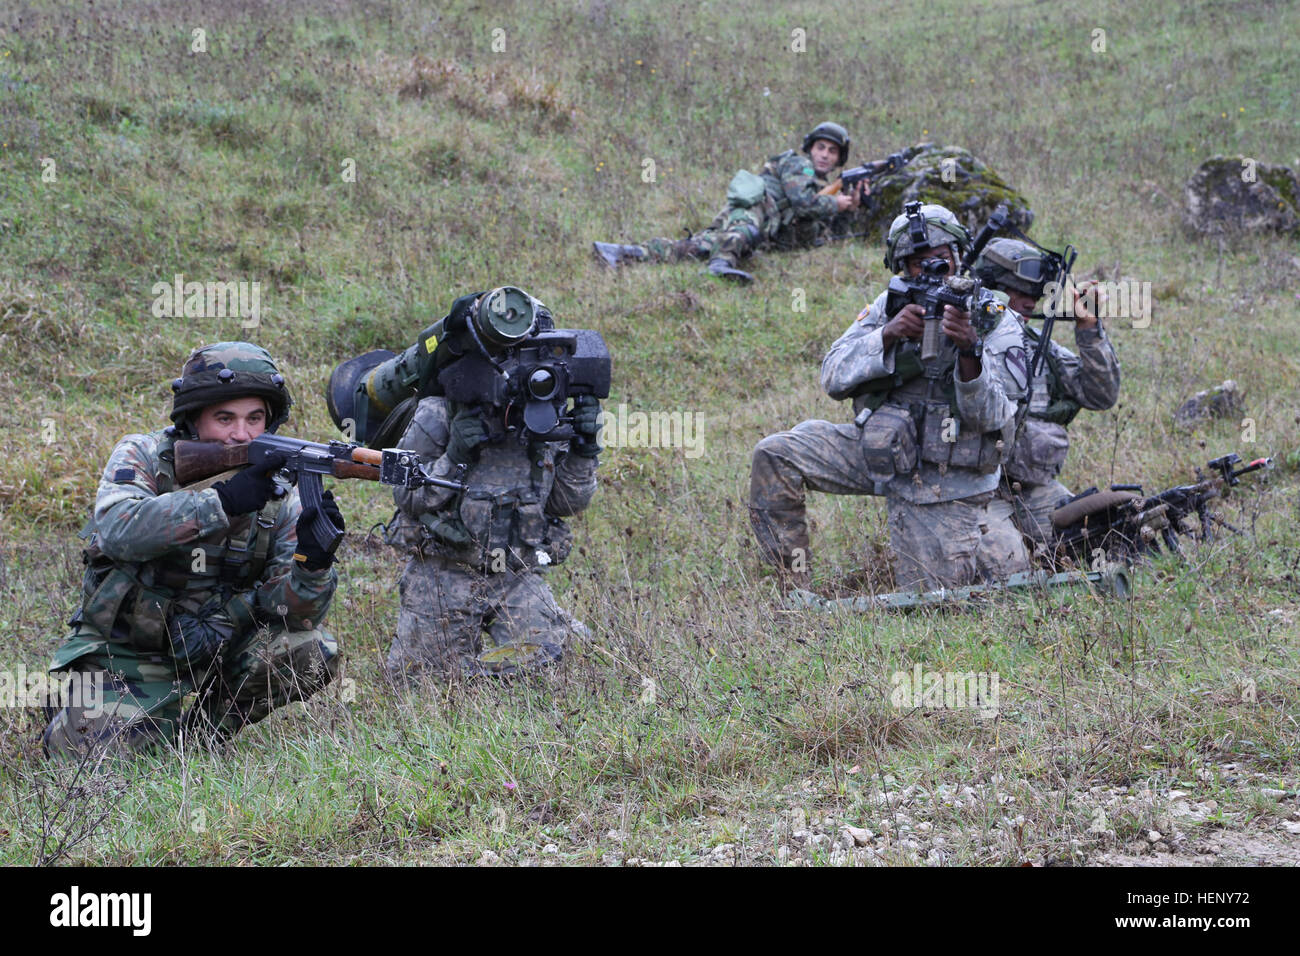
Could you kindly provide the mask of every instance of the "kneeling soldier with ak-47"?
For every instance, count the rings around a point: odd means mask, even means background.
[[[172,427],[146,435],[128,435],[117,444],[102,475],[92,518],[81,535],[87,539],[82,605],[72,621],[73,631],[56,653],[50,671],[104,684],[100,700],[70,704],[53,715],[43,737],[50,755],[79,756],[98,744],[121,754],[175,741],[182,729],[223,740],[287,702],[308,698],[335,677],[338,654],[334,638],[320,628],[336,586],[331,543],[319,540],[314,528],[344,525],[330,492],[325,493],[317,508],[302,509],[297,492],[278,485],[273,476],[284,462],[274,457],[238,472],[180,488],[175,476],[174,445],[183,438],[237,445],[277,429],[286,419],[292,402],[282,377],[267,351],[249,343],[227,342],[196,349],[173,384]],[[197,690],[198,698],[182,718],[182,698]],[[330,521],[316,522],[318,509]]]

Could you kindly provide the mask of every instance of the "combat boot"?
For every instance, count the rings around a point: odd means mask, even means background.
[[[623,263],[644,260],[647,256],[646,252],[641,246],[593,242],[593,253],[597,259],[611,268],[616,268]]]
[[[723,258],[715,258],[708,261],[707,270],[712,275],[727,279],[743,284],[749,284],[753,282],[753,277],[750,273],[737,269],[727,260]]]

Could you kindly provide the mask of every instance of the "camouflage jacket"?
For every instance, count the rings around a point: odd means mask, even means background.
[[[76,626],[71,660],[108,640],[125,640],[145,650],[167,653],[167,637],[176,613],[219,617],[222,627],[240,635],[263,623],[302,631],[317,627],[327,612],[338,578],[333,568],[310,572],[292,559],[297,546],[296,524],[302,509],[296,491],[290,488],[281,500],[256,515],[227,517],[215,489],[175,489],[170,449],[172,439],[166,431],[128,435],[117,444],[101,476],[92,518],[82,536],[89,537],[82,606],[72,623]],[[264,567],[255,579],[250,579],[258,534],[255,519],[266,526]]]
[[[884,349],[882,333],[886,293],[882,293],[832,346],[822,363],[822,387],[833,399],[853,398],[857,421],[865,429],[872,416],[900,423],[902,445],[912,442],[914,467],[902,469],[885,483],[887,491],[909,501],[922,504],[956,500],[996,489],[1000,476],[1000,464],[1010,450],[1026,396],[1027,362],[1021,325],[1016,315],[1008,310],[994,330],[984,337],[980,375],[965,383],[956,377],[956,349],[945,336],[939,357],[924,365],[920,375],[907,375],[895,367],[904,348],[912,353],[906,360],[920,366],[912,344],[900,342]],[[876,409],[868,393],[873,389]]]
[[[411,490],[397,488],[393,494],[400,513],[388,538],[395,545],[437,555],[450,562],[492,573],[559,563],[568,556],[573,536],[561,518],[579,513],[587,507],[596,489],[596,459],[570,454],[567,442],[522,443],[511,433],[503,441],[480,444],[475,461],[465,473],[466,493],[432,486]],[[458,467],[444,455],[450,438],[448,402],[443,397],[423,397],[400,443],[433,463],[431,471],[435,477],[455,477]]]
[[[782,225],[803,220],[828,220],[837,213],[838,205],[835,196],[819,196],[818,192],[827,185],[827,179],[817,174],[811,160],[792,149],[771,158],[765,163],[761,173],[767,184],[768,197],[776,203]]]
[[[1051,341],[1043,368],[1031,385],[1027,415],[1018,433],[1014,449],[1006,467],[1007,479],[1026,485],[1040,485],[1054,481],[1064,465],[1069,443],[1066,428],[1080,408],[1105,411],[1117,401],[1120,384],[1120,366],[1109,339],[1100,326],[1090,329],[1075,329],[1076,354],[1055,341]],[[1039,332],[1025,324],[1026,351],[1031,357],[1038,346]]]

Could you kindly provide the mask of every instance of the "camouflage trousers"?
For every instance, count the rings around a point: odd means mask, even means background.
[[[689,258],[705,260],[721,257],[734,267],[757,248],[766,236],[769,215],[765,206],[758,205],[748,208],[730,207],[719,214],[708,228],[687,239],[675,240],[664,238],[651,239],[638,246],[645,251],[647,262],[674,262]]]
[[[530,569],[486,573],[434,556],[411,557],[400,581],[400,605],[397,632],[386,661],[388,673],[394,679],[423,673],[438,677],[512,674],[558,662],[569,639],[589,637],[589,631],[557,604],[541,572]]]
[[[755,449],[751,466],[750,519],[764,558],[789,570],[802,554],[807,568],[809,551],[805,501],[806,489],[841,495],[876,495],[876,484],[867,477],[859,426],[813,420],[762,439]],[[977,578],[998,579],[1030,567],[1022,536],[1007,512],[1000,511],[993,492],[941,503],[915,504],[887,490],[885,495],[896,583],[900,590],[926,590],[972,584]]]
[[[1058,481],[1033,485],[1018,482],[1019,490],[1015,492],[1004,478],[998,489],[998,499],[1010,506],[1012,519],[1024,535],[1036,545],[1049,548],[1055,535],[1050,516],[1062,500],[1071,497],[1072,493]]]
[[[161,745],[174,745],[183,728],[187,741],[198,735],[227,739],[242,727],[261,720],[277,707],[310,697],[336,677],[339,653],[333,636],[322,630],[290,631],[261,628],[235,643],[225,645],[208,667],[195,671],[187,670],[168,653],[145,652],[121,641],[93,641],[90,650],[54,671],[65,670],[88,676],[103,674],[103,695],[98,704],[74,704],[55,712],[42,737],[48,755],[77,757],[98,744],[118,754],[140,753]],[[183,699],[197,691],[199,695],[182,717]]]

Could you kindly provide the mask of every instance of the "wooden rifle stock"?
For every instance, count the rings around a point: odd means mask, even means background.
[[[179,440],[173,446],[175,475],[177,484],[182,486],[206,479],[232,469],[248,466],[250,443],[227,445],[221,442]],[[358,447],[351,451],[351,461],[336,458],[332,463],[332,476],[341,479],[379,480],[382,451]]]

